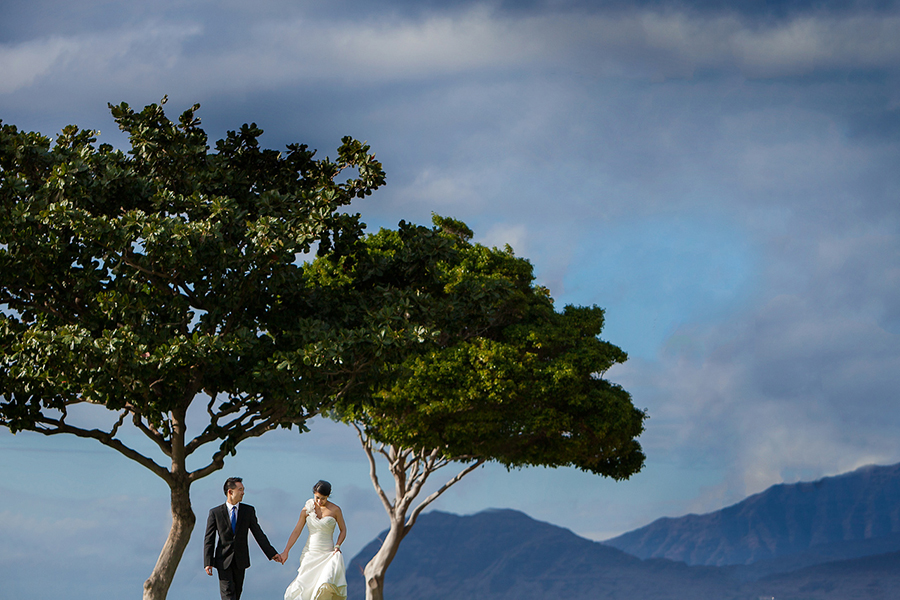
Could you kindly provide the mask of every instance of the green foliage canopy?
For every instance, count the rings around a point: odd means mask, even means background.
[[[335,160],[317,160],[305,145],[291,144],[285,152],[260,149],[256,124],[230,131],[211,152],[193,106],[172,123],[156,103],[137,113],[124,104],[110,107],[117,124],[129,135],[131,150],[126,154],[106,144],[97,146],[94,133],[69,125],[55,141],[5,125],[0,128],[0,422],[11,429],[91,436],[124,452],[113,431],[81,430],[65,422],[71,404],[98,404],[127,416],[169,456],[179,451],[173,437],[192,399],[202,391],[211,396],[209,426],[181,450],[189,454],[207,442],[220,441],[212,469],[242,439],[281,423],[299,422],[334,395],[340,375],[351,367],[339,358],[364,333],[344,330],[320,318],[322,294],[308,284],[300,258],[312,251],[336,257],[352,252],[363,230],[358,216],[340,212],[354,199],[367,196],[384,182],[384,173],[366,145],[345,137]],[[168,470],[147,458],[125,452],[166,479]]]
[[[471,230],[460,222],[435,216],[433,229],[402,224],[397,231],[384,230],[367,238],[352,267],[336,269],[333,263],[318,260],[316,274],[333,277],[365,298],[371,288],[406,295],[404,318],[430,334],[418,344],[394,346],[379,375],[342,401],[338,417],[361,426],[368,437],[398,447],[439,452],[450,460],[489,460],[508,466],[571,466],[617,479],[627,478],[641,469],[645,458],[637,438],[642,433],[646,412],[635,408],[627,391],[603,377],[611,367],[628,359],[619,347],[600,339],[605,317],[601,307],[568,307],[558,313],[547,290],[535,284],[531,263],[515,256],[510,248],[494,249],[470,242]]]

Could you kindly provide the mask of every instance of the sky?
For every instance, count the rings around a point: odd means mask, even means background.
[[[557,304],[598,305],[607,311],[603,337],[628,352],[629,362],[608,372],[650,416],[641,442],[648,457],[644,471],[621,483],[572,470],[479,468],[432,505],[439,510],[468,515],[489,508],[513,508],[599,541],[647,524],[660,517],[714,511],[778,483],[817,479],[866,465],[900,463],[897,399],[900,377],[900,6],[894,1],[595,1],[543,0],[508,2],[233,0],[159,0],[150,4],[96,0],[34,0],[0,5],[0,120],[51,136],[70,123],[100,131],[100,141],[126,147],[106,104],[125,102],[138,109],[167,95],[170,118],[195,104],[211,142],[250,121],[259,124],[269,149],[302,142],[332,158],[344,134],[369,142],[387,172],[387,186],[354,206],[372,231],[406,220],[428,225],[433,212],[465,221],[484,245],[509,245],[533,263],[538,283],[549,287]],[[169,531],[168,490],[161,480],[113,451],[90,441],[0,430],[0,595],[18,599],[136,597]],[[280,430],[242,444],[223,470],[193,485],[193,501],[199,524],[168,597],[217,598],[217,585],[202,572],[202,530],[208,508],[221,502],[224,477],[239,475],[272,543],[281,550],[315,481],[329,479],[348,524],[347,560],[388,525],[353,429],[318,419],[305,434]],[[256,548],[245,593],[278,598],[293,576],[293,566],[268,565]]]

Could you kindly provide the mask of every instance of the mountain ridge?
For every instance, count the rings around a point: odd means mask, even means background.
[[[491,600],[539,600],[580,597],[605,600],[751,600],[774,597],[780,600],[891,600],[900,588],[900,552],[812,565],[788,572],[763,575],[746,571],[750,566],[695,566],[660,558],[640,559],[605,544],[579,537],[569,530],[535,520],[516,510],[493,509],[465,516],[435,511],[423,514],[404,542],[386,575],[385,594],[386,598],[416,598],[422,600],[454,600],[471,596]],[[380,545],[377,538],[351,560],[347,570],[349,600],[363,600],[366,592],[362,569]]]
[[[900,465],[864,467],[853,472],[808,483],[780,484],[717,512],[659,520],[613,540],[635,533],[649,555],[661,551],[647,546],[648,528],[664,542],[677,541],[681,549],[692,546],[684,523],[706,525],[693,541],[696,550],[720,531],[723,535],[716,552],[753,539],[758,548],[744,549],[745,564],[701,565],[659,556],[637,557],[606,542],[587,540],[570,531],[510,509],[489,509],[466,517],[438,511],[425,512],[403,542],[385,578],[386,597],[449,600],[470,596],[495,600],[521,600],[581,597],[614,600],[753,600],[776,597],[780,600],[841,600],[894,598],[900,586]],[[378,537],[353,558],[347,568],[349,600],[361,600],[366,596],[362,569],[381,544]],[[764,525],[754,537],[734,534]],[[762,553],[760,541],[771,545]],[[667,532],[664,525],[678,525]]]
[[[664,517],[645,526],[603,542],[640,558],[665,558],[693,565],[719,566],[756,563],[764,560],[799,554],[834,543],[857,542],[900,535],[900,464],[887,466],[871,465],[843,474],[808,482],[775,485],[723,509],[701,515],[692,514],[679,517]],[[888,549],[900,551],[900,544]]]
[[[449,600],[468,596],[507,600],[541,600],[558,597],[579,597],[597,588],[606,589],[611,595],[595,597],[653,599],[655,580],[664,579],[695,597],[723,592],[731,586],[730,574],[708,567],[692,567],[671,561],[658,559],[644,561],[601,543],[582,538],[567,529],[535,520],[521,512],[509,509],[492,509],[463,517],[436,510],[423,514],[402,544],[385,578],[385,597]],[[381,544],[377,538],[352,559],[347,568],[349,600],[363,600],[365,587],[362,569]]]

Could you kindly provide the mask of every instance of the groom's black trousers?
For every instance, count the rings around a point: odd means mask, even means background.
[[[237,568],[233,566],[228,569],[217,569],[220,588],[221,600],[240,600],[244,581],[245,569]]]

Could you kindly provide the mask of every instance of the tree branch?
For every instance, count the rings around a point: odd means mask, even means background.
[[[411,469],[407,479],[409,487],[405,501],[407,509],[412,501],[420,492],[428,477],[434,469],[430,469],[430,464],[424,450],[420,450],[415,457],[409,462],[409,469]]]
[[[158,446],[165,455],[171,457],[171,445],[157,429],[143,422],[142,415],[134,409],[131,405],[126,405],[126,409],[133,414],[132,422],[136,427]]]
[[[171,485],[173,485],[174,481],[170,472],[148,457],[127,446],[108,432],[95,429],[91,430],[79,428],[68,424],[61,420],[44,417],[35,422],[49,428],[37,427],[33,431],[49,436],[60,434],[71,434],[81,438],[94,439],[119,452],[128,458],[142,465]]]
[[[464,469],[446,483],[439,489],[431,494],[416,507],[410,515],[404,528],[404,536],[413,527],[420,513],[426,507],[453,485],[462,479],[466,475],[486,462],[485,458],[481,458]]]
[[[224,444],[213,454],[211,462],[204,467],[191,472],[188,477],[191,482],[201,479],[224,467],[224,460],[230,451]],[[266,422],[260,423],[248,430],[245,430],[235,438],[234,446],[247,438],[260,436],[276,427],[279,421],[274,418]],[[188,446],[193,445],[197,438],[195,438]],[[195,449],[203,444],[199,444],[194,447]]]
[[[244,427],[243,422],[252,412],[248,409],[245,410],[244,414],[238,416],[223,426],[219,426],[219,421],[222,417],[240,412],[240,409],[236,406],[231,406],[224,410],[215,412],[212,411],[213,400],[207,407],[207,411],[210,415],[210,424],[204,429],[202,433],[191,440],[185,447],[186,454],[189,455],[205,444],[227,437],[222,433]],[[273,410],[270,409],[258,415],[263,418],[268,418],[273,414]]]
[[[382,442],[379,446],[378,451],[390,464],[393,460],[390,450],[392,449]]]
[[[127,410],[123,410],[118,419],[109,433],[114,437],[121,426],[124,422],[125,418],[128,414],[129,411]],[[63,414],[65,415],[65,411]]]
[[[370,477],[377,493],[388,513],[392,513],[393,508],[386,494],[380,484],[377,474],[377,468],[371,444],[371,439],[364,436],[361,428],[356,423],[352,423],[353,427],[357,430],[357,433],[368,459],[370,467]],[[384,445],[382,444],[380,451],[384,453]]]

